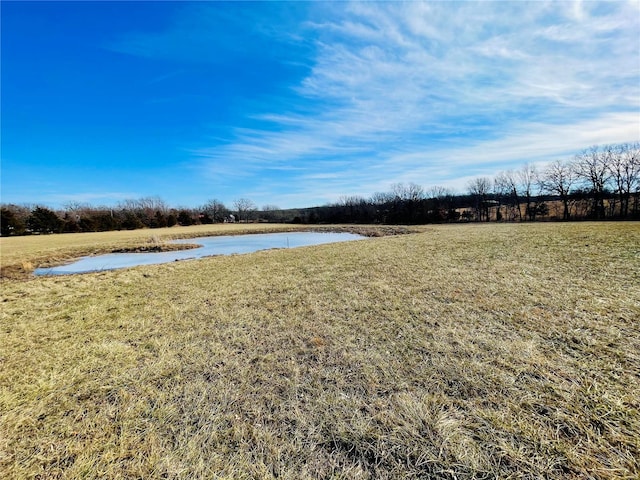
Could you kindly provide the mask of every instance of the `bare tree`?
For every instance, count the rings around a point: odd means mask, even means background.
[[[511,190],[506,172],[500,172],[493,178],[493,193],[498,203],[497,207],[498,209],[496,213],[496,221],[502,220],[504,216],[502,213],[502,205],[506,205],[506,213],[509,214],[507,220],[514,220],[513,207],[511,199]]]
[[[468,182],[468,191],[474,202],[474,208],[476,212],[477,219],[480,221],[484,220],[489,221],[488,196],[491,190],[491,185],[492,183],[490,179],[486,177],[478,177]]]
[[[283,221],[282,210],[278,205],[272,204],[267,204],[262,207],[262,211],[261,218],[269,222]]]
[[[410,183],[406,185],[402,183],[396,183],[391,186],[392,193],[394,197],[398,200],[405,201],[416,201],[420,200],[424,198],[424,191],[422,187],[414,183]]]
[[[248,222],[252,213],[258,209],[254,202],[249,199],[245,198],[239,198],[234,201],[233,205],[238,214],[238,220]]]
[[[351,207],[360,205],[367,202],[365,198],[357,195],[349,196],[340,196],[338,199],[337,205]]]
[[[618,198],[620,207],[620,217],[625,218],[628,216],[630,199],[632,193],[635,189],[640,188],[640,143],[622,144],[609,147],[610,151],[607,160],[607,167],[612,177],[614,184],[615,192]]]
[[[536,212],[537,209],[532,205],[533,193],[533,188],[538,184],[538,175],[534,165],[525,164],[517,173],[522,194],[525,200],[525,213],[527,216],[528,220],[535,220]]]
[[[508,199],[508,190],[506,187],[504,179],[504,172],[500,172],[493,178],[493,193],[495,198],[497,202],[496,221],[501,221],[504,217],[502,211],[502,206],[506,199]]]
[[[88,203],[84,203],[79,201],[68,201],[63,204],[63,208],[65,211],[72,212],[87,210],[91,209],[91,207]]]
[[[434,186],[427,189],[425,193],[425,197],[432,199],[445,200],[450,198],[454,195],[451,189],[441,186]]]
[[[66,213],[76,222],[80,222],[82,218],[90,214],[93,209],[88,203],[84,203],[77,201],[70,201],[63,204],[63,208]]]
[[[141,207],[147,210],[155,212],[160,212],[164,214],[168,212],[169,207],[165,201],[158,196],[152,196],[148,197],[144,197],[139,200]]]
[[[262,211],[269,212],[278,211],[282,209],[277,205],[271,204],[267,204],[262,207]]]
[[[224,222],[225,217],[228,215],[228,210],[224,204],[224,203],[216,199],[211,199],[202,207],[202,211],[210,217],[213,222]]]
[[[520,206],[519,188],[516,173],[512,170],[507,170],[509,171],[500,172],[494,180],[494,188],[497,194],[505,196],[510,210],[509,219],[514,221],[517,215],[518,220],[522,220],[522,212]]]
[[[634,204],[632,212],[634,218],[638,218],[639,213],[640,193],[640,142],[632,144],[625,155],[627,156],[628,162],[631,166],[630,168],[634,173],[628,177],[630,178],[629,185],[629,191],[634,193]]]
[[[549,165],[544,171],[540,178],[540,183],[543,189],[551,194],[559,196],[563,204],[563,220],[569,220],[570,216],[569,201],[572,187],[576,180],[576,171],[573,163],[556,160]]]
[[[454,194],[452,190],[446,187],[440,186],[433,186],[425,190],[425,196],[429,201],[429,205],[431,220],[439,221],[448,220],[455,216],[456,214],[454,207]]]
[[[383,205],[387,203],[389,203],[393,201],[393,194],[389,193],[381,192],[375,192],[371,197],[370,202],[375,205]]]
[[[604,200],[606,191],[606,187],[611,175],[608,165],[609,150],[606,146],[603,150],[599,146],[594,146],[577,155],[575,161],[577,175],[587,184],[593,197],[592,212],[592,216],[597,219],[601,219],[605,218],[605,209]]]
[[[131,227],[126,228],[139,228],[141,224],[152,227],[166,226],[166,217],[169,213],[170,208],[159,196],[150,196],[137,199],[127,199],[119,203],[119,207],[130,221]]]

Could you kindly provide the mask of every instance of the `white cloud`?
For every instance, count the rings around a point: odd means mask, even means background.
[[[267,167],[296,169],[293,188],[314,197],[341,188],[341,194],[370,193],[398,180],[426,184],[452,184],[467,173],[490,174],[496,170],[570,155],[592,144],[634,140],[640,137],[640,48],[637,35],[639,28],[637,5],[621,3],[464,2],[392,3],[325,4],[321,21],[306,23],[307,34],[317,37],[316,54],[309,75],[292,88],[296,96],[290,112],[278,111],[252,115],[265,123],[262,129],[236,130],[236,137],[227,144],[200,151],[215,171],[228,162],[249,177]],[[331,171],[322,170],[335,160],[340,160]],[[304,106],[304,113],[294,113],[297,103]]]

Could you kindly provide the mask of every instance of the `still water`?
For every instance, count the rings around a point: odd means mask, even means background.
[[[203,245],[199,248],[166,252],[142,253],[117,253],[84,257],[75,262],[66,265],[48,268],[40,268],[33,271],[37,275],[58,275],[83,273],[124,268],[142,265],[158,264],[217,255],[239,254],[277,248],[291,248],[357,240],[367,238],[356,234],[345,233],[295,232],[290,233],[255,234],[234,236],[226,236],[204,237],[173,241],[172,243],[182,243]]]

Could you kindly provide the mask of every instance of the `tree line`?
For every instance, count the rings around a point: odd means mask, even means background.
[[[640,142],[590,147],[569,160],[556,160],[540,170],[526,163],[520,169],[503,171],[492,177],[477,177],[468,182],[466,193],[458,194],[447,188],[437,186],[426,189],[416,184],[394,183],[388,192],[376,192],[371,197],[345,196],[335,203],[319,207],[296,209],[281,209],[275,205],[266,205],[259,209],[251,199],[239,198],[229,208],[221,201],[214,199],[197,208],[172,208],[157,196],[124,201],[114,207],[97,207],[76,202],[67,203],[62,210],[56,211],[40,205],[31,206],[3,204],[1,208],[0,228],[2,236],[72,232],[87,232],[229,222],[238,222],[400,224],[418,224],[469,221],[502,221],[640,219]]]
[[[307,223],[368,223],[415,224],[457,222],[564,220],[640,219],[640,142],[589,147],[571,159],[553,161],[541,169],[527,163],[518,169],[498,172],[494,177],[477,177],[468,182],[466,192],[458,195],[449,189],[437,186],[426,189],[413,183],[392,185],[389,192],[377,193],[368,198],[354,196],[341,198],[336,204],[301,211],[301,221]]]
[[[10,204],[3,204],[1,208],[1,236],[15,235],[105,231],[171,227],[176,225],[187,226],[197,224],[208,224],[225,222],[248,221],[253,220],[253,212],[257,209],[249,199],[239,199],[234,202],[232,210],[226,207],[223,202],[214,199],[197,208],[172,208],[159,197],[146,197],[138,199],[126,200],[113,207],[97,207],[78,202],[68,202],[62,210],[55,211],[40,205],[30,206]]]
[[[539,217],[549,216],[550,205],[554,207],[553,218],[562,220],[579,219],[638,219],[640,215],[640,142],[589,147],[568,161],[556,160],[539,172],[533,165],[525,165],[518,170],[501,171],[493,178],[479,177],[469,182],[468,191],[472,198],[473,218],[478,221],[499,220],[535,220]]]

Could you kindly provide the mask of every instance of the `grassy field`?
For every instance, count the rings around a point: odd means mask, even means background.
[[[159,246],[167,249],[167,240],[189,238],[210,235],[230,235],[246,233],[271,232],[301,229],[300,225],[256,224],[247,224],[235,223],[233,224],[198,225],[196,226],[86,233],[76,233],[57,235],[38,235],[18,237],[0,237],[0,268],[3,277],[23,278],[38,266],[50,266],[84,255],[108,253],[112,251],[127,248],[132,249]]]
[[[83,275],[2,281],[0,333],[0,478],[217,478],[221,479],[550,478],[636,479],[640,468],[640,223],[582,223],[578,224],[514,224],[430,226],[420,233],[296,249],[278,250]],[[68,235],[35,238],[40,247],[26,247],[19,241],[2,243],[2,265],[45,262],[48,252],[85,253],[91,246],[63,245]],[[131,242],[87,235],[108,245]]]
[[[57,265],[85,255],[94,255],[126,250],[146,250],[150,249],[173,250],[185,247],[171,244],[170,240],[195,238],[205,236],[231,235],[308,230],[350,231],[367,235],[377,236],[423,230],[423,227],[363,226],[308,226],[292,224],[229,223],[225,224],[182,226],[167,228],[131,230],[87,233],[74,233],[59,235],[39,235],[12,237],[0,237],[0,278],[29,278],[35,268]],[[195,239],[193,246],[198,245]]]

